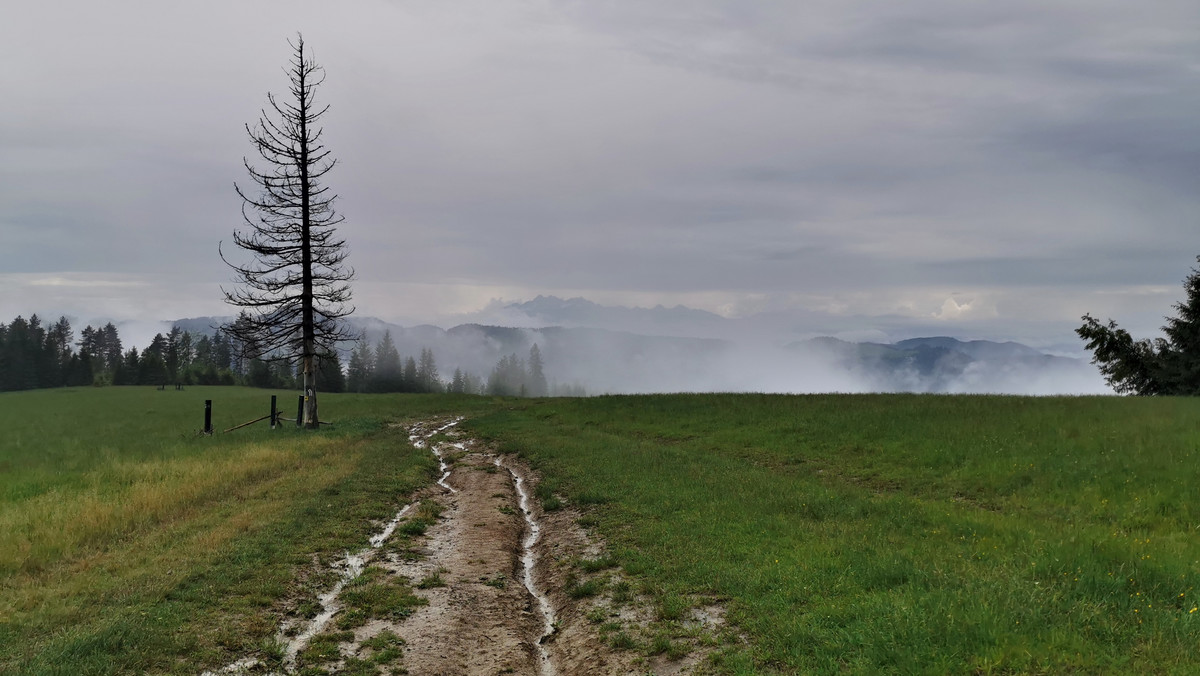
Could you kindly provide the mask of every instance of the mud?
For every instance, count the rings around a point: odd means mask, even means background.
[[[495,466],[504,468],[511,476],[518,499],[518,506],[526,523],[520,558],[522,582],[527,592],[536,600],[542,619],[542,632],[537,641],[539,656],[539,670],[542,676],[555,676],[556,672],[550,653],[545,644],[556,631],[556,623],[555,614],[548,597],[543,590],[538,578],[545,576],[537,574],[538,545],[541,541],[541,527],[534,513],[529,493],[526,489],[526,481],[521,472],[510,464],[505,464],[499,457],[492,460]]]
[[[338,562],[338,582],[320,598],[321,611],[311,622],[281,625],[279,640],[284,646],[283,673],[296,673],[296,657],[339,611],[338,593],[369,563],[410,582],[414,593],[428,601],[402,620],[375,620],[354,630],[352,639],[339,644],[341,658],[321,666],[335,674],[349,661],[370,658],[374,651],[363,644],[389,631],[403,643],[402,656],[381,666],[379,673],[427,676],[518,674],[544,676],[678,674],[693,672],[708,649],[692,638],[689,649],[678,654],[660,654],[619,645],[611,628],[618,625],[640,645],[649,645],[654,620],[650,602],[634,593],[614,603],[612,593],[573,597],[567,589],[583,580],[597,577],[603,589],[613,590],[621,576],[614,569],[581,574],[579,560],[603,558],[606,547],[577,525],[579,514],[568,508],[545,513],[532,491],[539,477],[516,457],[498,456],[457,429],[457,419],[419,423],[408,428],[412,445],[432,452],[440,460],[437,484],[416,495],[371,539],[369,548]],[[441,515],[412,549],[402,552],[386,544],[420,500],[436,501],[442,508]],[[720,628],[720,609],[696,611],[686,620],[700,627],[688,635],[713,636]],[[260,661],[247,657],[215,673],[234,674],[271,673]]]

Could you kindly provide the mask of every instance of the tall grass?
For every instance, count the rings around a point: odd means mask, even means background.
[[[1200,508],[1192,498],[1200,481],[1200,400],[1180,399],[957,397],[896,395],[832,396],[684,395],[545,401],[473,420],[472,427],[532,459],[577,502],[597,503],[599,529],[614,542],[614,558],[666,602],[691,594],[728,599],[731,619],[750,636],[750,647],[729,646],[720,657],[721,667],[734,673],[1172,673],[1200,670],[1193,648],[1199,642]]]
[[[386,422],[492,405],[482,398],[323,395],[322,417],[335,423],[318,433],[301,432],[289,425],[272,432],[264,422],[227,434],[201,437],[204,399],[214,400],[214,427],[221,430],[268,413],[270,391],[196,387],[181,392],[148,388],[93,388],[0,394],[6,432],[0,436],[0,674],[193,673],[263,649],[279,618],[281,601],[303,584],[314,556],[327,560],[363,546],[376,521],[386,517],[437,469],[430,455],[410,449],[404,431],[390,428]],[[295,402],[295,394],[279,392],[281,402]]]

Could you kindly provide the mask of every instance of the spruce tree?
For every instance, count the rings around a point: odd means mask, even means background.
[[[401,391],[403,386],[403,367],[400,356],[393,342],[389,330],[385,332],[375,350],[375,358],[369,385],[370,391],[379,392],[390,392]]]
[[[1163,330],[1165,338],[1135,340],[1112,320],[1103,325],[1089,314],[1082,317],[1084,324],[1075,331],[1087,342],[1086,348],[1093,353],[1092,362],[1097,365],[1111,387],[1117,392],[1141,395],[1200,395],[1200,270],[1194,268],[1184,282],[1185,300],[1173,305],[1178,315],[1168,318]]]
[[[417,365],[413,357],[409,356],[405,361],[401,380],[402,384],[401,391],[408,392],[418,392],[420,386],[418,378]]]
[[[548,387],[546,378],[544,372],[544,368],[540,350],[535,342],[531,347],[528,362],[528,396],[541,397],[548,395]]]
[[[416,373],[417,387],[418,391],[429,393],[437,392],[441,390],[441,383],[436,364],[435,358],[432,350],[428,348],[421,349],[420,361],[417,365]]]
[[[347,391],[361,393],[367,391],[373,369],[374,355],[369,344],[361,337],[352,351],[347,370]]]

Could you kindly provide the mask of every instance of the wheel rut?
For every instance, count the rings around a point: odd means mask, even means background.
[[[613,649],[584,616],[587,607],[566,594],[574,563],[584,556],[596,557],[603,548],[579,528],[571,512],[544,513],[532,492],[538,477],[516,457],[498,455],[457,428],[461,419],[441,419],[407,425],[411,446],[431,452],[440,461],[437,482],[414,496],[371,538],[369,547],[332,564],[337,583],[318,598],[319,610],[310,620],[285,620],[277,637],[281,655],[273,661],[248,657],[206,674],[338,673],[370,663],[378,665],[373,673],[430,676],[514,674],[544,676],[646,674],[650,665],[657,674],[690,672],[685,664],[649,664],[635,653]],[[343,596],[369,576],[401,584],[413,597],[403,613],[355,624],[351,630],[336,631],[343,613],[351,612]],[[315,671],[304,659],[322,639],[336,646]],[[417,530],[424,534],[401,548],[394,531],[411,532],[419,514],[427,515]],[[379,659],[387,649],[395,654],[387,660]]]
[[[454,429],[453,425],[417,426],[410,430],[410,440],[416,447],[429,447],[444,467],[439,485],[443,492],[436,499],[445,506],[441,519],[427,533],[422,559],[399,562],[393,566],[396,573],[416,582],[438,576],[445,585],[416,591],[430,602],[401,623],[389,628],[405,641],[404,666],[412,676],[425,675],[490,673],[555,674],[554,665],[538,641],[551,621],[544,614],[552,611],[546,597],[534,597],[521,581],[526,576],[522,545],[527,529],[512,473],[495,458],[461,437],[438,440],[434,437]]]

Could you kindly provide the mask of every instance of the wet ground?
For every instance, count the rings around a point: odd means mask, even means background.
[[[382,673],[439,676],[474,674],[520,674],[548,676],[688,673],[700,660],[702,649],[674,660],[613,646],[611,636],[604,635],[596,619],[601,599],[573,599],[564,591],[576,577],[578,560],[602,557],[605,547],[576,524],[579,515],[568,508],[545,514],[531,492],[538,478],[517,458],[495,455],[480,443],[461,434],[454,419],[418,423],[409,428],[411,444],[436,454],[441,464],[440,480],[401,509],[392,522],[382,525],[368,548],[337,563],[339,581],[319,599],[323,610],[314,619],[285,622],[280,634],[285,642],[284,673],[296,671],[296,657],[315,637],[326,631],[342,607],[338,594],[369,564],[410,582],[434,581],[411,592],[428,602],[413,609],[411,616],[396,620],[374,620],[354,629],[353,638],[339,643],[341,657],[322,666],[334,674],[358,657],[369,657],[373,651],[369,646],[375,637],[395,635],[402,654],[393,662],[380,667]],[[442,512],[418,542],[418,550],[400,553],[387,545],[395,529],[411,518],[420,500],[437,502]],[[267,673],[262,664],[250,657],[215,673],[228,674]],[[649,624],[648,613],[635,607],[622,609],[620,616],[630,626]]]

